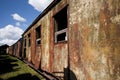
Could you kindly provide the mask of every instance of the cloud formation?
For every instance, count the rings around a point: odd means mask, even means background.
[[[34,9],[40,12],[41,12],[54,0],[28,0],[28,2],[32,7],[33,5]]]
[[[16,22],[16,26],[20,26],[21,25],[20,22]]]
[[[23,30],[18,27],[12,26],[14,25],[9,25],[5,26],[5,27],[0,29],[0,43],[2,43],[6,44],[11,45],[17,41],[21,36],[23,32]]]
[[[14,20],[22,22],[26,22],[26,19],[20,16],[19,14],[15,13],[10,16],[12,16]]]

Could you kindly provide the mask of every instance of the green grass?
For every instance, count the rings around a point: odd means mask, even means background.
[[[26,64],[21,61],[15,57],[14,57],[7,55],[0,55],[0,80],[45,80],[45,78],[43,77],[31,68]]]

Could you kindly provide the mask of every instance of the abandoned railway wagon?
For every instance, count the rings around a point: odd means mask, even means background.
[[[17,42],[10,46],[9,45],[8,51],[10,55],[13,55],[19,58],[20,58],[24,57],[22,55],[22,46],[23,42],[22,44],[23,41],[21,37]]]
[[[61,79],[68,80],[120,80],[120,0],[54,0],[33,22],[25,31],[22,35],[22,40],[20,44],[19,43],[18,45],[19,41],[10,48],[15,52],[11,52],[11,54],[24,58],[27,62],[31,63],[36,69],[39,69],[45,71],[58,77]],[[20,50],[16,51],[16,48],[18,48],[13,46],[18,46],[19,44],[19,49]]]

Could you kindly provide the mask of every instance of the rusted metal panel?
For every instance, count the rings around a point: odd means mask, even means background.
[[[50,44],[49,46],[50,42],[50,35],[49,37],[50,31],[49,29],[50,25],[50,18],[49,18],[51,15],[50,11],[48,14],[41,19],[42,20],[41,27],[41,39],[42,37],[41,43],[42,47],[41,45],[42,50],[42,54],[41,65],[41,70],[42,68],[45,72],[46,71],[50,72]]]
[[[41,46],[37,46],[36,48],[35,59],[35,68],[38,68],[36,69],[41,68]]]
[[[27,50],[28,51],[27,54],[28,57],[27,58],[28,61],[31,62],[31,47],[28,47]]]
[[[68,4],[67,0],[62,0],[52,9],[53,15],[54,16],[56,14],[62,9],[68,5]]]
[[[10,46],[9,45],[8,51],[10,55],[13,55],[20,58],[23,56],[21,56],[22,54],[22,38],[20,38],[17,42]]]
[[[53,19],[52,15],[53,17],[53,12],[51,10],[50,14],[51,13],[49,17],[50,21],[49,28],[50,32],[49,35],[49,39],[50,43],[49,41],[50,49],[49,50],[50,56],[49,60],[50,64],[49,69],[50,69],[50,73],[54,72],[53,71],[53,66],[54,58],[53,60],[54,54],[54,35],[53,37],[54,31],[54,24]]]
[[[13,53],[13,46],[9,46],[8,51],[11,56]]]
[[[26,36],[27,36],[28,33],[31,33],[31,48],[29,48],[26,46],[26,59],[27,57],[29,62],[31,59],[32,64],[37,68],[39,68],[45,71],[52,73],[54,71],[60,70],[64,71],[65,66],[66,68],[67,62],[68,61],[66,57],[67,57],[68,53],[67,47],[67,43],[65,44],[57,44],[58,47],[54,47],[54,27],[53,16],[63,8],[67,5],[67,0],[61,0],[60,3],[59,3],[52,9],[44,16],[39,20],[24,33],[23,36],[24,38],[25,36],[26,40],[28,40]],[[57,69],[54,69],[56,65],[54,65],[54,54],[58,53],[57,52],[56,53],[57,49],[58,51],[63,50],[62,54],[59,56],[62,58],[61,60],[62,62],[62,60],[64,57],[63,57],[65,54],[65,63],[64,62],[60,64],[60,69],[56,68]],[[41,28],[41,42],[40,46],[37,46],[36,43],[36,34],[35,30],[39,25]],[[31,54],[29,51],[31,49]],[[66,53],[63,55],[64,51]],[[60,47],[62,47],[63,46],[62,50]],[[55,57],[58,57],[59,55],[57,56]],[[32,55],[29,55],[30,54]]]
[[[36,44],[36,39],[35,41],[36,38],[34,26],[33,27],[31,30],[31,60],[32,64],[35,64],[35,56]]]
[[[69,75],[72,76],[74,75],[77,80],[119,80],[120,78],[120,59],[117,57],[120,57],[119,50],[120,52],[120,26],[119,22],[120,16],[119,18],[120,12],[119,14],[120,6],[120,1],[118,0],[107,0],[109,1],[103,0],[69,0],[69,43],[70,63],[70,70],[73,72]],[[71,76],[71,80],[73,79]]]
[[[68,66],[68,46],[67,42],[65,42],[61,43],[55,44],[54,49],[54,61],[53,65],[54,63],[53,67],[54,71],[53,69],[53,73],[55,73],[55,75],[60,77],[64,77],[64,68],[65,70]],[[61,72],[62,72],[62,73],[61,74]]]
[[[16,43],[16,47],[15,45],[16,49],[16,56],[20,58],[22,53],[21,52],[22,49],[21,48],[22,44],[21,46],[22,42],[22,39],[19,39]]]
[[[64,70],[68,65],[67,60],[68,62],[68,48],[67,44],[68,46],[67,42],[66,42],[55,44],[56,43],[55,40],[55,32],[54,27],[55,23],[53,18],[55,15],[56,14],[60,11],[65,7],[68,5],[67,2],[67,0],[61,0],[51,11],[51,18],[50,16],[51,20],[50,26],[51,24],[50,29],[50,36],[49,34],[50,38],[50,41],[51,39],[50,44],[50,50],[51,58],[50,56],[51,63],[50,64],[52,67],[52,72],[54,75],[63,77],[64,75]],[[59,72],[63,72],[61,73],[59,75]],[[58,61],[59,64],[57,64]],[[57,74],[55,73],[58,72]],[[64,58],[66,59],[63,59]]]
[[[26,59],[27,57],[28,62],[31,62],[34,66],[35,67],[51,73],[55,73],[56,76],[64,76],[64,79],[69,80],[120,80],[120,49],[120,0],[61,0],[61,1],[49,10],[44,12],[41,17],[36,19],[34,23],[27,29],[23,35],[23,41],[22,43],[18,41],[18,42],[9,47],[9,53],[13,55],[20,56],[20,46],[23,45],[22,50],[22,57]],[[55,44],[54,20],[53,18],[55,14],[69,4],[68,9],[68,42],[60,43]],[[36,44],[36,34],[35,29],[41,25],[41,43],[38,47]],[[31,47],[28,47],[28,39],[27,35],[30,33],[31,35]],[[27,39],[26,46],[24,46],[24,39]],[[70,78],[65,78],[65,76],[67,76]]]

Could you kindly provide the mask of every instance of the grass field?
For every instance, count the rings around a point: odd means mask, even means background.
[[[14,57],[7,55],[1,55],[0,53],[0,80],[47,80],[44,78],[39,74],[32,69],[27,65],[18,59]]]

